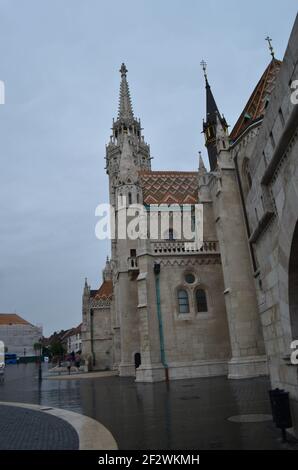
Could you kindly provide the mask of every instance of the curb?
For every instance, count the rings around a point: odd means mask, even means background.
[[[24,403],[0,401],[0,405],[20,407],[38,411],[52,415],[68,422],[77,432],[79,439],[79,450],[118,450],[117,444],[113,436],[107,428],[97,421],[84,415],[63,409]]]

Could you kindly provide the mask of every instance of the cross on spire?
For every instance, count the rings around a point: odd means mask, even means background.
[[[274,50],[272,44],[272,40],[268,35],[265,39],[268,43],[269,48],[271,55],[273,59],[275,58],[274,54]]]
[[[203,70],[204,75],[206,82],[208,81],[207,76],[207,64],[203,59],[200,64]]]

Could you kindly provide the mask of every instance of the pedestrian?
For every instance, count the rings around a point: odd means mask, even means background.
[[[71,369],[71,363],[70,358],[67,358],[66,365],[68,372],[69,376],[70,375]]]
[[[76,353],[75,358],[75,365],[77,369],[79,369],[81,360],[80,354],[78,353]]]

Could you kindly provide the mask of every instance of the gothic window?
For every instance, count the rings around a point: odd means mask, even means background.
[[[128,196],[128,204],[131,205],[132,203],[132,195],[129,191]]]
[[[184,289],[179,289],[178,292],[178,299],[179,313],[189,313],[189,300],[187,291]]]
[[[195,206],[193,204],[191,207],[191,229],[194,233],[195,230],[196,224],[195,210]]]
[[[196,290],[196,295],[195,293],[196,298],[196,302],[197,310],[198,313],[202,312],[206,312],[208,311],[207,300],[206,294],[204,289],[199,288],[199,289]]]

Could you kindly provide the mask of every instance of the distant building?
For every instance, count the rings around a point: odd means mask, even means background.
[[[73,352],[76,353],[81,351],[82,343],[81,332],[81,328],[82,324],[81,324],[76,327],[68,330],[67,330],[61,339],[61,342],[65,345],[67,353],[69,354]]]
[[[17,314],[10,314],[0,313],[0,340],[3,341],[7,352],[16,354],[20,357],[30,357],[35,356],[34,344],[39,342],[42,336],[42,328],[31,324]]]

